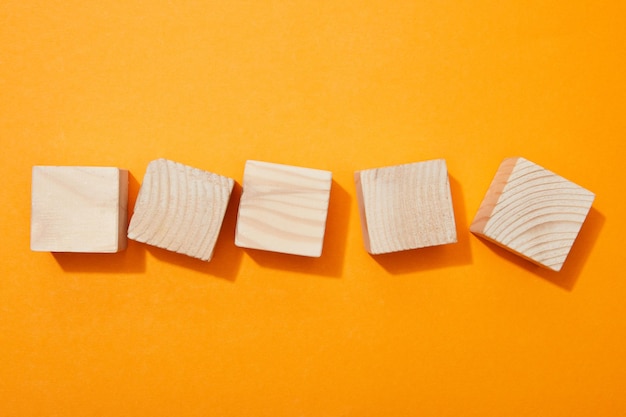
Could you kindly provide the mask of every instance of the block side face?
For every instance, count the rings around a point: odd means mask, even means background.
[[[558,271],[565,261],[591,207],[595,195],[570,181],[527,160],[520,158],[501,195],[483,232],[486,237],[522,256],[544,267]]]
[[[128,237],[134,240],[207,261],[212,257],[234,184],[232,179],[165,159],[157,159],[149,164],[140,189],[128,230]]]
[[[330,171],[313,168],[288,165],[262,161],[252,160],[247,160],[245,166],[245,170],[254,177],[265,173],[273,177],[277,174],[284,174],[287,181],[292,180],[300,186],[303,186],[302,181],[308,178],[318,179],[324,181],[328,181],[332,179],[332,174]],[[299,178],[289,178],[292,177],[301,177]]]
[[[453,202],[449,176],[446,168],[445,175],[445,182],[442,181],[439,195],[441,196],[439,200],[441,205],[440,210],[442,214],[442,222],[445,226],[439,244],[457,243],[457,233]]]
[[[377,254],[420,248],[456,242],[456,230],[449,181],[445,159],[434,160],[361,171],[361,178],[365,216],[367,220],[371,249],[370,253]]]
[[[143,178],[136,200],[133,213],[130,220],[127,234],[128,238],[145,243],[148,238],[147,234],[149,233],[148,229],[155,220],[156,213],[154,212],[159,200],[158,179],[158,173],[161,160],[154,160],[149,163]]]
[[[31,212],[31,249],[35,251],[66,252],[92,252],[109,253],[118,251],[119,215],[119,169],[106,167],[39,166],[33,168]]]
[[[332,173],[329,171],[278,164],[252,160],[248,160],[245,165],[243,183],[243,187],[254,192],[271,192],[274,190],[281,194],[290,191],[301,193],[321,193],[330,191],[332,180]]]
[[[356,190],[358,207],[360,219],[360,223],[364,245],[365,248],[368,253],[372,253],[372,250],[370,241],[369,232],[366,209],[365,208],[365,200],[361,178],[361,172],[358,171],[354,173],[355,186]]]
[[[127,238],[128,216],[128,198],[129,176],[128,170],[119,169],[119,184],[118,205],[119,209],[118,222],[118,252],[127,249]]]
[[[476,234],[483,234],[485,228],[491,217],[493,211],[496,206],[501,195],[519,159],[518,157],[504,159],[498,169],[478,210],[470,227],[470,231]]]
[[[238,215],[235,244],[241,247],[313,257],[321,256],[329,203],[332,174],[326,171],[253,161],[247,161],[244,173],[243,188]]]

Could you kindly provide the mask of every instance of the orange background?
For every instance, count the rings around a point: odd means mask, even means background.
[[[0,416],[622,416],[626,414],[626,282],[623,269],[624,197],[623,143],[626,138],[626,7],[623,1],[267,1],[159,2],[131,0],[105,2],[5,0],[0,4],[0,118],[2,193],[2,260],[0,266]],[[246,158],[331,170],[334,176],[324,254],[319,260],[235,248],[233,238],[240,185],[236,189],[213,260],[205,263],[131,241],[126,252],[114,255],[33,253],[29,250],[30,168],[38,164],[115,166],[131,170],[131,208],[149,160],[164,157],[241,180]],[[561,274],[546,272],[469,234],[468,227],[502,158],[519,154],[598,194],[594,206]],[[374,257],[363,251],[352,171],[443,157],[448,162],[459,237],[458,244]]]

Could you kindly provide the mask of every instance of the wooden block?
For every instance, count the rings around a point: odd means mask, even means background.
[[[165,159],[151,161],[143,180],[128,230],[128,238],[206,261],[211,260],[234,184],[232,179]]]
[[[445,160],[439,159],[429,161],[358,171],[354,175],[356,185],[362,232],[366,250],[371,254],[380,254],[452,243],[457,241],[454,215],[447,169]]]
[[[557,271],[561,269],[595,198],[593,193],[523,158],[516,157],[503,160],[482,203],[470,227],[471,232],[489,240],[541,266]]]
[[[127,205],[128,199],[128,171],[112,167],[48,166],[34,166],[32,170],[31,231],[31,251],[115,253],[126,248]]]
[[[277,164],[250,160],[246,162],[243,183],[243,191],[239,208],[235,245],[242,247],[313,257],[321,257],[332,179],[332,173],[328,171]]]

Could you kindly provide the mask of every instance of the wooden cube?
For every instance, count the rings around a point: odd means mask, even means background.
[[[238,215],[235,244],[241,247],[313,257],[321,257],[332,179],[332,173],[328,171],[249,160],[245,165],[242,194]]]
[[[32,170],[31,229],[31,251],[115,253],[126,248],[127,206],[128,198],[128,171],[112,167],[48,166],[34,166]]]
[[[142,183],[128,230],[128,238],[148,244],[210,262],[212,257],[234,184],[232,179],[165,159],[158,159],[149,163]]]
[[[495,243],[541,266],[557,271],[561,269],[588,213],[595,197],[593,193],[523,158],[517,157],[503,160],[470,227],[471,232]]]
[[[366,250],[371,254],[380,254],[452,243],[457,241],[456,229],[447,167],[444,159],[433,160],[380,168],[357,171],[354,176],[356,185],[362,232]]]

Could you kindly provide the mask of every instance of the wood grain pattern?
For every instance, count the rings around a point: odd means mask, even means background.
[[[128,172],[114,167],[46,166],[34,166],[32,170],[31,211],[31,251],[114,253],[126,248],[127,205],[128,199]]]
[[[243,190],[239,208],[235,245],[242,247],[313,257],[321,257],[332,179],[332,174],[328,171],[257,161],[247,161],[244,169]]]
[[[149,164],[141,186],[128,231],[128,238],[207,261],[212,257],[234,184],[232,179],[165,159],[157,159]]]
[[[561,269],[589,211],[595,196],[593,193],[540,166],[520,157],[503,160],[470,228],[471,232],[489,240],[541,266],[557,271]]]
[[[457,242],[456,229],[447,168],[445,159],[436,160],[365,170],[355,172],[355,178],[363,238],[366,250],[373,255]]]

